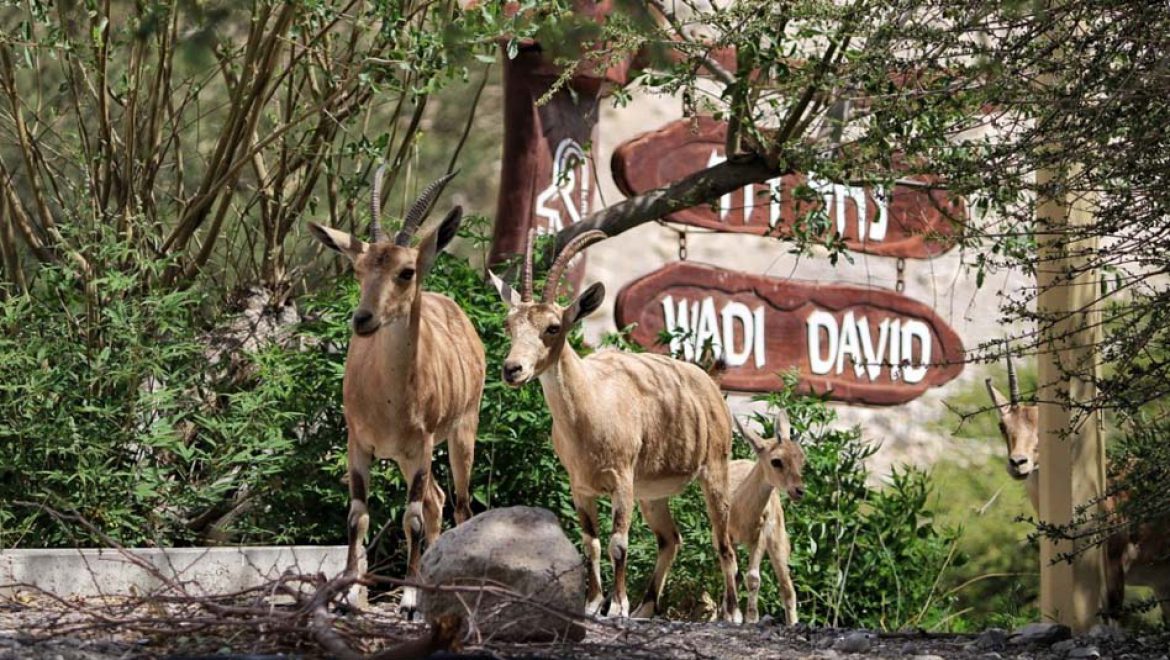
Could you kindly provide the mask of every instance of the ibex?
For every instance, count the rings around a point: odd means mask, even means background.
[[[360,300],[352,318],[353,335],[348,349],[343,386],[343,403],[348,432],[349,497],[347,574],[365,570],[364,540],[370,526],[367,498],[371,460],[375,457],[395,460],[410,488],[403,523],[408,549],[408,578],[418,574],[421,533],[429,545],[441,531],[441,516],[445,495],[430,475],[434,446],[447,441],[455,490],[454,511],[457,525],[470,517],[469,483],[485,372],[485,350],[469,319],[448,296],[422,291],[422,283],[437,255],[455,235],[463,213],[458,205],[437,225],[420,226],[451,174],[427,186],[406,214],[401,230],[391,242],[380,227],[380,195],[382,167],[378,169],[372,188],[372,217],[369,243],[332,228],[310,223],[311,234],[326,246],[351,258],[360,286]],[[414,590],[406,589],[400,606],[412,614],[417,602]],[[414,235],[422,234],[416,248],[411,245]]]
[[[730,463],[729,478],[733,490],[730,519],[731,538],[734,543],[746,545],[749,555],[749,563],[745,578],[745,586],[748,592],[745,619],[748,623],[758,622],[758,599],[762,558],[767,553],[778,582],[787,624],[791,626],[797,623],[796,595],[789,570],[790,543],[779,492],[786,492],[791,501],[799,501],[804,495],[802,472],[805,457],[801,446],[794,440],[787,414],[782,409],[776,416],[774,439],[765,439],[734,417],[741,434],[756,452],[757,460],[735,460]]]
[[[530,233],[519,294],[492,273],[491,278],[509,309],[505,327],[513,344],[503,366],[503,380],[516,388],[538,377],[553,418],[552,439],[555,452],[566,469],[590,564],[586,611],[597,614],[602,603],[597,497],[610,496],[614,523],[608,551],[614,567],[614,586],[608,616],[630,616],[626,584],[628,535],[635,499],[659,544],[654,575],[634,616],[647,617],[654,614],[668,573],[682,540],[669,511],[668,498],[681,492],[693,480],[698,478],[705,496],[714,545],[724,576],[723,618],[741,622],[736,593],[736,560],[728,529],[728,466],[731,438],[729,414],[718,385],[700,367],[664,356],[601,350],[583,359],[565,342],[573,325],[599,307],[604,298],[604,285],[595,282],[565,308],[555,302],[560,280],[573,255],[606,235],[599,231],[585,232],[566,245],[551,267],[541,302],[532,300],[532,237]]]
[[[1114,618],[1122,611],[1125,583],[1152,587],[1160,604],[1163,621],[1170,626],[1170,520],[1162,520],[1156,523],[1144,523],[1135,526],[1123,523],[1104,543],[1106,570],[1106,615]],[[1039,514],[1039,495],[1040,441],[1038,429],[1038,406],[1021,404],[1018,380],[1010,353],[1007,357],[1009,396],[1005,397],[994,387],[990,378],[986,379],[986,387],[1000,418],[999,427],[1008,451],[1008,472],[1014,479],[1024,481],[1033,509]],[[1126,494],[1120,493],[1106,499],[1104,507],[1115,512]]]

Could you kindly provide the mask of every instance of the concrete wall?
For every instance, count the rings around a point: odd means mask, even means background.
[[[0,596],[9,596],[19,591],[28,591],[29,585],[65,598],[144,594],[159,590],[164,586],[158,575],[185,584],[190,595],[226,593],[263,585],[287,571],[303,574],[324,573],[328,578],[340,574],[345,568],[346,546],[291,546],[284,547],[146,548],[129,549],[125,553],[111,549],[25,549],[0,551]]]

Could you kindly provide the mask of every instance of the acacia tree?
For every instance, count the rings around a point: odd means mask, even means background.
[[[473,58],[492,60],[495,36],[514,26],[498,9],[462,17],[456,2],[397,2],[356,0],[340,3],[298,2],[106,2],[12,2],[0,7],[0,233],[4,291],[26,291],[39,263],[70,261],[89,292],[89,308],[100,307],[102,294],[91,286],[96,276],[128,267],[91,249],[98,243],[115,243],[141,260],[161,263],[144,285],[186,286],[203,276],[228,289],[259,282],[281,303],[304,273],[287,254],[299,220],[307,214],[326,217],[332,225],[355,227],[371,164],[388,162],[387,190],[417,186],[417,180],[449,165],[447,160],[420,173],[415,160],[429,99],[435,92],[485,66]]]

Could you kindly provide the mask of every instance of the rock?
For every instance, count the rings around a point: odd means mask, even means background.
[[[1088,637],[1098,640],[1105,640],[1113,642],[1124,642],[1128,637],[1127,633],[1121,628],[1113,625],[1097,624],[1089,630]]]
[[[1101,654],[1097,647],[1091,645],[1072,649],[1067,653],[1066,658],[1075,659],[1083,659],[1100,658]]]
[[[852,632],[837,640],[832,645],[832,649],[844,653],[866,653],[871,649],[872,645],[871,634],[863,632]]]
[[[487,511],[444,533],[424,554],[421,561],[420,578],[426,584],[476,586],[493,583],[525,597],[531,601],[484,592],[438,592],[422,590],[421,609],[427,620],[433,624],[444,615],[456,615],[485,638],[515,642],[568,640],[579,641],[586,633],[580,625],[557,615],[557,611],[584,617],[586,574],[584,560],[562,529],[556,516],[546,509],[518,506]]]
[[[983,660],[1002,660],[1002,656],[998,653],[994,652],[988,652],[978,656]]]
[[[1049,645],[1071,638],[1071,629],[1066,625],[1054,623],[1034,623],[1019,628],[1012,632],[1009,641],[1012,645],[1043,644]]]
[[[1006,647],[1008,635],[1006,631],[998,628],[992,628],[986,630],[975,639],[974,646],[978,649],[995,651],[1002,650]]]
[[[945,660],[941,656],[930,654],[920,654],[912,656],[912,660]]]
[[[1078,643],[1073,639],[1069,639],[1052,644],[1051,651],[1055,653],[1066,653],[1076,648]]]

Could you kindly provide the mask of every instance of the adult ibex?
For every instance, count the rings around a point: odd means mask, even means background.
[[[1152,587],[1161,607],[1162,620],[1170,626],[1170,519],[1165,519],[1133,525],[1122,522],[1117,531],[1110,535],[1104,543],[1106,567],[1106,616],[1115,617],[1123,610],[1125,583]],[[1007,359],[1009,396],[1005,397],[993,386],[991,378],[986,379],[986,387],[1000,418],[999,427],[1006,444],[1008,455],[1008,472],[1014,479],[1023,481],[1035,512],[1039,514],[1040,439],[1038,429],[1038,406],[1021,404],[1018,378],[1009,352]],[[1104,505],[1107,510],[1115,512],[1126,497],[1124,492],[1107,498]]]
[[[736,593],[736,560],[728,529],[728,468],[731,434],[729,414],[718,385],[700,367],[664,356],[603,350],[581,359],[566,341],[572,326],[599,307],[604,298],[604,285],[595,282],[565,308],[555,302],[561,278],[573,255],[606,235],[596,230],[580,235],[566,245],[550,269],[541,303],[533,300],[532,236],[530,232],[519,294],[492,274],[493,282],[510,308],[505,326],[513,344],[503,366],[503,380],[516,388],[538,377],[553,417],[552,440],[554,449],[569,475],[570,486],[590,564],[586,611],[597,613],[602,603],[597,498],[604,495],[612,500],[613,528],[608,551],[614,567],[614,587],[609,616],[630,616],[626,585],[628,534],[635,499],[659,543],[655,572],[635,616],[653,616],[681,539],[670,513],[667,500],[697,478],[702,486],[725,584],[722,612],[725,619],[740,622]]]
[[[765,439],[735,417],[736,424],[742,435],[755,451],[758,460],[735,460],[730,463],[729,478],[733,491],[730,520],[731,537],[734,543],[747,545],[749,564],[744,581],[748,593],[745,620],[751,624],[759,620],[758,597],[760,585],[760,571],[763,555],[767,553],[777,579],[788,626],[797,624],[796,595],[789,570],[790,543],[779,492],[786,492],[790,500],[799,501],[804,495],[802,472],[805,456],[802,448],[793,438],[790,422],[785,411],[781,410],[775,418],[774,439]]]
[[[369,525],[367,498],[371,460],[375,457],[395,459],[409,485],[408,503],[403,522],[408,549],[408,578],[418,574],[421,533],[429,545],[441,531],[441,516],[445,495],[430,475],[434,446],[447,441],[455,490],[454,512],[457,524],[470,517],[469,483],[485,372],[485,350],[474,328],[455,302],[443,295],[422,291],[422,282],[439,253],[455,235],[463,213],[457,205],[436,225],[419,228],[451,174],[427,186],[406,214],[402,228],[391,242],[380,228],[380,195],[382,167],[378,169],[372,188],[371,229],[368,243],[344,232],[310,223],[311,233],[326,246],[351,258],[362,293],[352,319],[353,333],[347,354],[342,397],[348,432],[348,472],[350,495],[347,573],[365,571],[364,541]],[[411,613],[417,604],[414,590],[406,589],[400,606]],[[410,244],[417,233],[421,235],[416,248]]]

